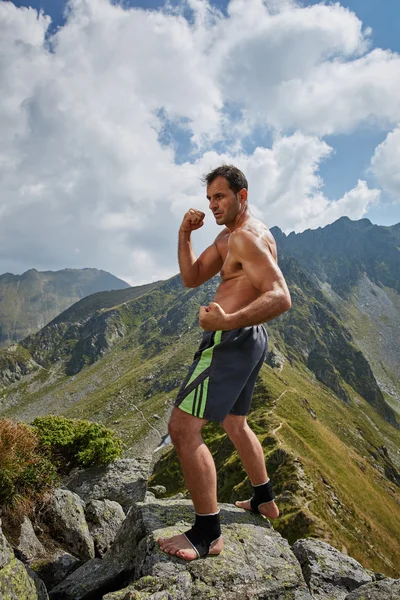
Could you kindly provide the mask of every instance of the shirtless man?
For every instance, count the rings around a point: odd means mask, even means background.
[[[249,500],[235,502],[238,507],[260,513],[269,518],[276,518],[279,514],[265,466],[264,455],[260,442],[246,421],[257,375],[263,363],[267,348],[267,334],[262,324],[284,313],[291,307],[290,295],[283,276],[278,266],[276,244],[267,227],[251,215],[248,208],[248,185],[244,174],[232,165],[222,165],[204,177],[209,205],[217,224],[226,226],[213,242],[197,259],[192,248],[191,233],[203,225],[205,214],[198,209],[191,209],[185,214],[179,232],[179,265],[184,286],[195,288],[220,272],[222,280],[218,288],[214,302],[200,308],[199,320],[204,332],[202,341],[179,393],[169,422],[169,432],[180,460],[187,487],[191,495],[196,515],[195,525],[185,534],[157,540],[162,551],[189,561],[208,554],[219,554],[223,547],[216,490],[216,472],[213,459],[201,436],[201,430],[208,420],[219,421],[235,446],[254,489],[254,496]]]

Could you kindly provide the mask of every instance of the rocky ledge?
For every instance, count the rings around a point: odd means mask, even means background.
[[[86,600],[100,598],[107,600],[176,600],[197,599],[240,600],[266,599],[273,600],[353,600],[355,590],[362,588],[372,594],[380,591],[375,587],[375,575],[354,560],[321,541],[312,539],[298,541],[292,551],[286,540],[272,528],[268,521],[259,516],[244,512],[228,504],[221,504],[221,517],[225,546],[221,555],[189,562],[166,555],[158,549],[157,539],[185,531],[193,523],[193,510],[190,502],[183,500],[154,500],[148,503],[139,503],[130,509],[111,548],[101,560],[95,559],[87,562],[51,591],[49,595],[51,600]],[[388,590],[395,595],[400,588],[400,581],[384,579]],[[384,600],[377,594],[368,596],[372,600]]]
[[[42,525],[52,535],[52,554],[48,554],[27,522],[22,525],[19,543],[13,550],[0,530],[0,597],[9,600],[35,600],[48,598],[55,600],[262,600],[400,600],[400,580],[389,579],[363,568],[358,562],[319,540],[309,538],[297,541],[293,547],[261,516],[246,512],[227,504],[220,504],[225,547],[220,555],[188,562],[167,555],[159,550],[157,539],[183,532],[191,526],[194,517],[192,503],[186,500],[158,499],[147,492],[143,480],[143,464],[139,461],[120,461],[100,472],[87,472],[88,478],[70,480],[72,490],[56,490],[43,513],[45,519]],[[118,481],[119,499],[124,501],[125,513],[114,497],[107,499],[113,476]],[[121,495],[121,480],[137,500],[128,504],[126,495]],[[121,477],[116,476],[121,468]]]

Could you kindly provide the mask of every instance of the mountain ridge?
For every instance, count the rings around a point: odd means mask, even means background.
[[[8,272],[0,276],[0,346],[18,342],[26,336],[39,330],[47,323],[81,298],[102,290],[123,289],[130,287],[127,283],[104,270],[87,268],[81,269],[65,269],[58,271],[45,271],[41,272],[33,268],[18,276]]]

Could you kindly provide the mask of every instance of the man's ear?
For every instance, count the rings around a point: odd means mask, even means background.
[[[238,196],[240,200],[240,202],[242,206],[246,203],[248,196],[248,191],[244,188],[243,188],[238,192]]]

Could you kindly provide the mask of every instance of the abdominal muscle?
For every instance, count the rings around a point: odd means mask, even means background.
[[[236,276],[222,281],[218,288],[214,301],[219,304],[226,313],[230,314],[235,312],[248,305],[260,296],[261,292],[254,287],[243,272]]]

